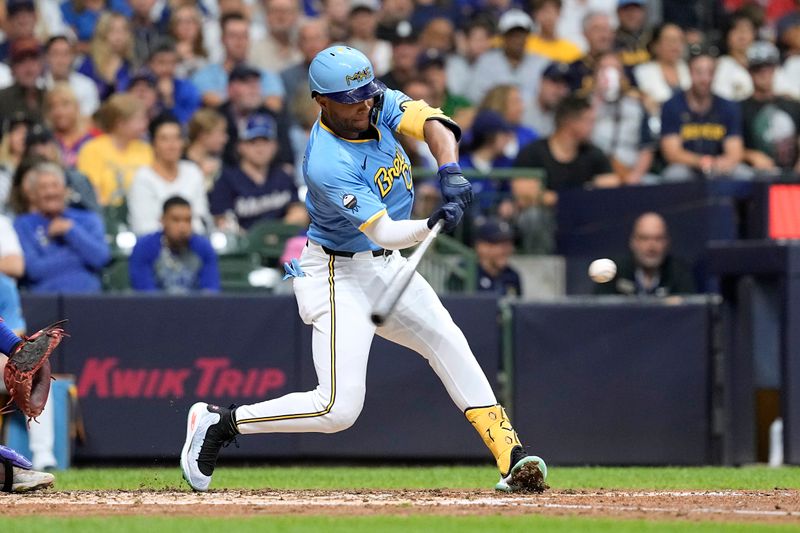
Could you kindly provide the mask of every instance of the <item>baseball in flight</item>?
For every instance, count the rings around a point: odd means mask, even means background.
[[[606,283],[612,280],[616,276],[617,268],[615,262],[607,258],[601,258],[603,259],[598,259],[592,262],[589,267],[588,272],[589,277],[596,283]]]

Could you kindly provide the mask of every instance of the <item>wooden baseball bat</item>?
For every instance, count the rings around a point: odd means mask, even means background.
[[[406,264],[402,267],[380,299],[377,302],[371,314],[371,320],[377,326],[383,325],[412,279],[423,256],[441,230],[444,224],[444,220],[439,220],[434,226],[431,231],[408,259]]]

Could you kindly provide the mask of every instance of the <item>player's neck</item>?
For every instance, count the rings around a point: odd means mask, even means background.
[[[355,140],[359,138],[360,134],[351,132],[345,131],[340,130],[332,124],[330,120],[326,117],[324,111],[321,115],[320,119],[323,124],[327,128],[332,132],[339,137],[349,140]]]

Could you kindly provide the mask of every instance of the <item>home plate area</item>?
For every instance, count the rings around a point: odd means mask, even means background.
[[[603,491],[551,490],[543,494],[513,495],[486,491],[450,490],[382,490],[344,491],[302,490],[293,491],[249,490],[221,490],[199,493],[176,491],[53,491],[2,496],[4,515],[72,516],[143,515],[239,516],[270,514],[337,515],[402,515],[423,514],[456,515],[529,514],[663,520],[678,519],[699,521],[798,523],[800,519],[800,491],[776,489],[771,491]]]

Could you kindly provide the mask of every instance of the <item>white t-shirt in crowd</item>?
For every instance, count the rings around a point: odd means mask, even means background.
[[[688,65],[681,60],[678,64],[677,69],[679,81],[679,86],[675,88],[670,87],[664,77],[660,64],[653,61],[634,66],[634,75],[637,85],[644,95],[648,96],[658,103],[662,104],[671,98],[675,91],[686,90],[691,84],[691,80]]]
[[[192,224],[194,233],[207,234],[206,224],[210,222],[208,203],[202,172],[195,163],[188,161],[179,161],[177,178],[173,181],[167,181],[159,175],[149,166],[142,167],[135,173],[127,199],[131,231],[138,235],[148,234],[160,230],[163,203],[172,196],[180,196],[190,203],[193,217]]]
[[[16,232],[10,218],[0,214],[0,257],[5,257],[13,255],[24,255]]]

